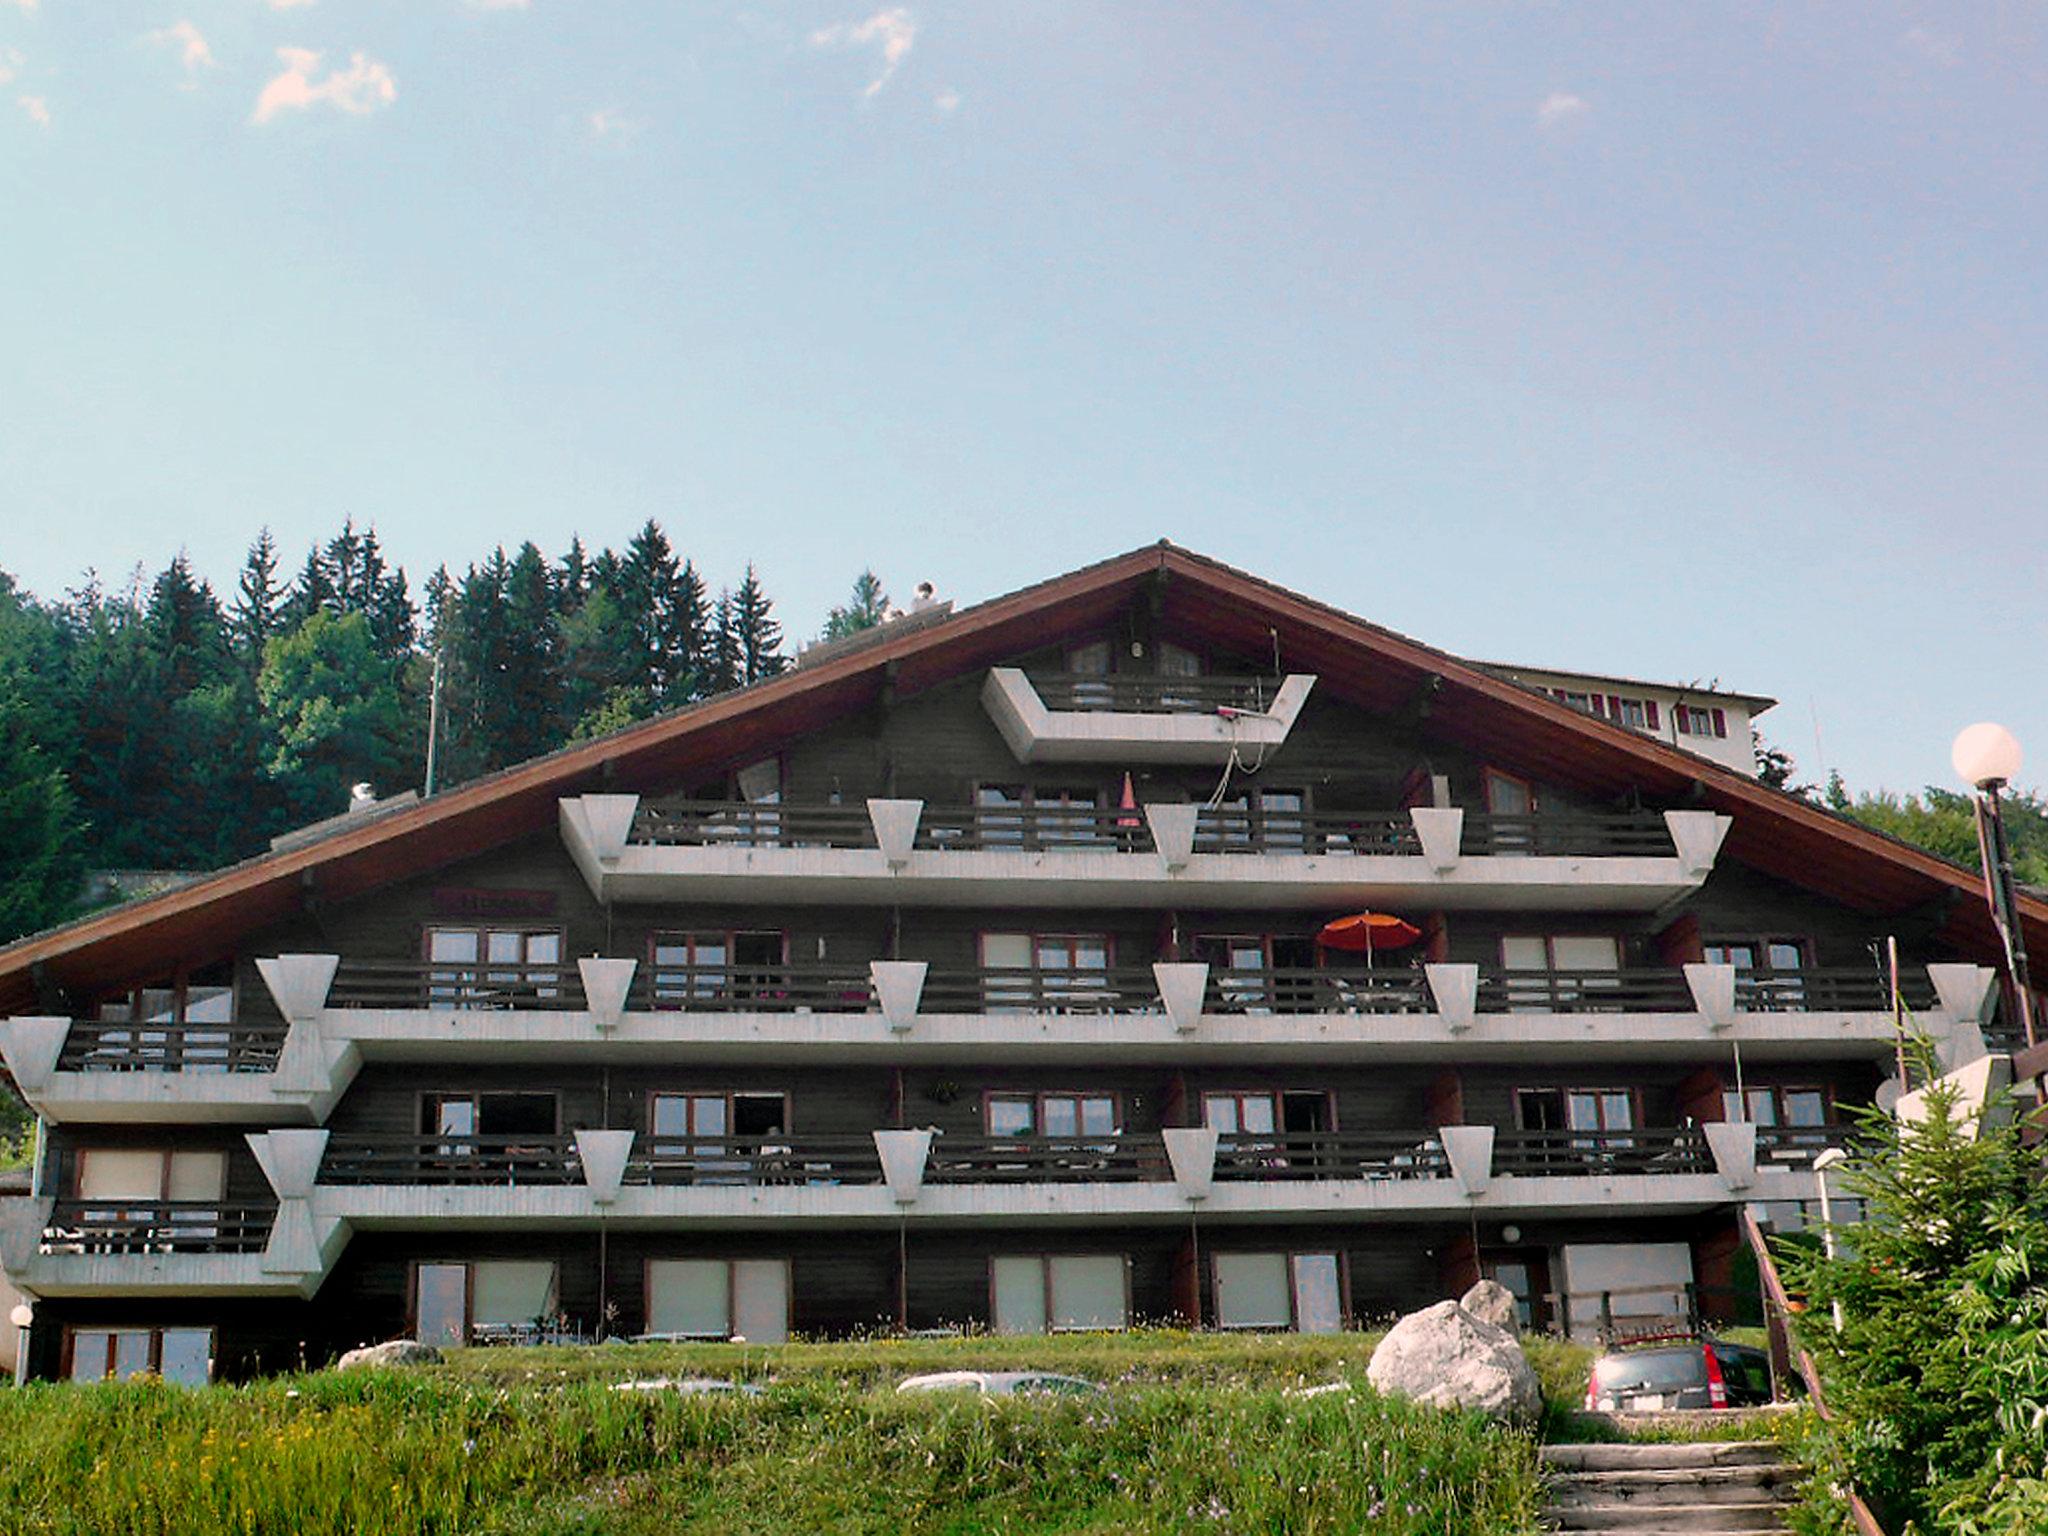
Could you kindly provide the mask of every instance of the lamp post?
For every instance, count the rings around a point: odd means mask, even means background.
[[[2001,810],[2001,792],[2016,777],[2022,762],[2021,744],[2004,727],[1986,721],[1969,726],[1954,739],[1951,762],[1959,775],[1977,791],[1973,798],[1988,905],[2002,944],[2009,978],[2015,991],[2024,1041],[2030,1051],[2037,1044],[2023,931],[2019,920],[2015,886]]]
[[[1817,1181],[1820,1202],[1824,1253],[1831,1263],[1836,1257],[1837,1248],[1833,1229],[1827,1171],[1846,1162],[1846,1154],[1840,1147],[1829,1147],[1819,1153],[1812,1165]],[[1838,1297],[1832,1304],[1832,1319],[1834,1330],[1839,1334],[1844,1328],[1844,1316],[1841,1302]]]
[[[17,1350],[14,1372],[15,1385],[20,1386],[25,1382],[27,1375],[29,1332],[34,1320],[33,1308],[25,1302],[16,1305],[11,1311],[9,1320],[17,1331]]]

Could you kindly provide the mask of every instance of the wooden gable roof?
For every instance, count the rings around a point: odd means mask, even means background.
[[[225,954],[245,935],[298,914],[310,901],[341,902],[554,826],[560,797],[607,789],[644,789],[754,755],[888,697],[905,697],[1111,620],[1144,594],[1168,623],[1248,656],[1279,655],[1285,670],[1318,673],[1320,689],[1372,710],[1426,713],[1429,730],[1504,766],[1592,794],[1642,794],[1720,811],[1735,818],[1724,855],[1872,915],[1918,914],[1959,949],[1990,962],[1996,945],[1976,875],[1727,768],[1583,713],[1453,656],[1164,541],[991,600],[935,622],[878,632],[871,643],[453,789],[413,806],[341,826],[329,835],[222,870],[162,894],[90,916],[0,948],[0,1015],[41,1011],[56,996],[169,973],[183,960]],[[2029,896],[2022,901],[2030,941],[2048,954],[2048,901]]]

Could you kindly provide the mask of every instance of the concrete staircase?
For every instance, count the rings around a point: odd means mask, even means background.
[[[1611,1533],[1615,1536],[1733,1536],[1784,1532],[1784,1511],[1805,1471],[1785,1460],[1779,1447],[1771,1441],[1694,1441],[1547,1445],[1541,1450],[1552,1490],[1547,1522],[1559,1531]]]

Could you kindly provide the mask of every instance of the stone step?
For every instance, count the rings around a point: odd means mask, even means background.
[[[1599,1442],[1554,1444],[1541,1447],[1542,1461],[1552,1468],[1576,1471],[1611,1471],[1664,1468],[1673,1469],[1780,1464],[1784,1459],[1782,1448],[1774,1441],[1717,1441],[1609,1443]]]
[[[1783,1506],[1774,1502],[1718,1505],[1648,1510],[1634,1507],[1552,1508],[1545,1511],[1545,1524],[1560,1531],[1595,1533],[1599,1536],[1766,1536],[1773,1536],[1787,1529],[1782,1516]]]
[[[1754,1503],[1772,1500],[1780,1488],[1788,1488],[1803,1475],[1799,1468],[1782,1464],[1694,1468],[1567,1472],[1553,1474],[1550,1485],[1553,1504],[1561,1507],[1616,1506],[1632,1507]]]

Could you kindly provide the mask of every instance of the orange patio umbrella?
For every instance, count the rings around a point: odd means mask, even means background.
[[[1323,948],[1365,953],[1369,970],[1374,951],[1403,949],[1419,941],[1423,936],[1420,928],[1392,914],[1363,911],[1329,921],[1318,931],[1316,943]]]

